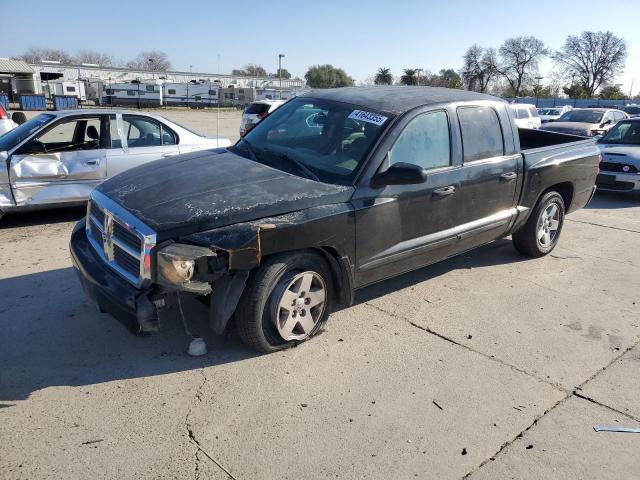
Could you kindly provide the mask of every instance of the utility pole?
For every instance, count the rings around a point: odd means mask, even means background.
[[[282,99],[282,58],[286,56],[283,54],[279,54],[278,57],[279,66],[278,70],[279,80],[279,99]]]
[[[637,77],[632,79],[631,84],[629,95],[629,100],[632,100],[633,96],[632,95],[634,83],[637,78]]]

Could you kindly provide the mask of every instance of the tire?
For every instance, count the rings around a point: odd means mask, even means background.
[[[246,345],[261,352],[272,352],[293,346],[312,337],[327,320],[333,299],[333,286],[331,272],[325,260],[319,255],[310,250],[276,255],[267,259],[260,268],[251,274],[234,316],[239,336]],[[324,290],[324,302],[317,303],[322,296],[321,290]]]
[[[514,246],[520,253],[535,258],[544,256],[551,252],[557,245],[564,222],[565,212],[565,206],[562,196],[553,190],[544,194],[537,203],[532,213],[526,223],[512,235],[512,239]]]
[[[26,116],[24,112],[14,112],[11,117],[12,120],[18,125],[20,125],[26,122],[27,120]]]

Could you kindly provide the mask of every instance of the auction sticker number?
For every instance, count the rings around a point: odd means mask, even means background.
[[[371,112],[364,111],[360,110],[354,110],[349,116],[348,118],[353,119],[358,121],[362,121],[380,126],[388,119],[388,117]]]

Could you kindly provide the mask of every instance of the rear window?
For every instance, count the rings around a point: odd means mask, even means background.
[[[534,107],[528,107],[528,109],[532,117],[537,118],[535,117],[539,117],[539,115],[537,109]]]
[[[260,115],[261,114],[268,113],[270,106],[269,104],[259,103],[254,103],[250,105],[249,105],[245,111],[244,113],[249,114],[256,114]]]
[[[500,156],[504,154],[504,145],[502,132],[498,116],[495,110],[489,107],[460,107],[457,110],[462,136],[464,159],[465,162]]]

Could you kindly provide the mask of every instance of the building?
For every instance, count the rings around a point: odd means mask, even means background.
[[[35,74],[37,80],[43,81],[62,80],[70,81],[81,80],[97,82],[102,82],[106,85],[113,83],[127,83],[134,80],[151,83],[156,80],[163,80],[169,83],[185,83],[194,82],[200,84],[219,84],[224,87],[229,86],[263,88],[276,88],[280,86],[278,77],[257,77],[197,72],[172,71],[160,72],[152,72],[127,68],[109,67],[101,67],[93,64],[63,65],[58,62],[48,61],[40,63],[28,65]],[[306,84],[303,79],[282,79],[282,88],[295,90],[304,88]]]
[[[0,58],[0,95],[5,95],[11,98],[16,94],[21,93],[41,93],[40,80],[36,73],[26,62],[19,60],[13,60],[6,58]]]

